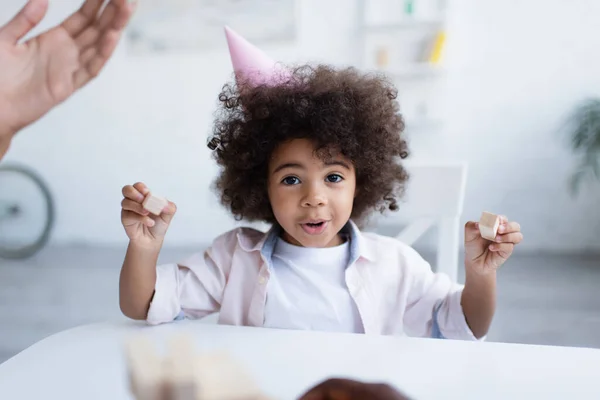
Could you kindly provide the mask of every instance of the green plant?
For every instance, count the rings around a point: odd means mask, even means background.
[[[568,120],[568,132],[571,150],[576,154],[578,161],[575,169],[570,178],[570,188],[572,194],[578,194],[582,183],[586,180],[600,180],[600,98],[591,98],[585,100],[575,108]]]

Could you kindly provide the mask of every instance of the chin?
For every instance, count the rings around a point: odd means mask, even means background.
[[[321,248],[330,247],[332,242],[336,241],[337,234],[330,234],[326,232],[316,235],[310,235],[305,233],[304,231],[300,230],[297,234],[293,236],[294,241],[305,247]]]

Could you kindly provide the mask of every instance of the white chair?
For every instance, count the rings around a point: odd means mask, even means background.
[[[463,162],[412,161],[405,161],[405,165],[410,175],[405,194],[398,211],[387,213],[375,220],[375,226],[405,226],[396,237],[403,242],[411,246],[431,228],[436,225],[438,229],[436,263],[434,269],[438,272],[446,273],[453,281],[457,280],[459,257],[460,241],[462,230],[460,219],[463,210],[467,172],[467,164]]]

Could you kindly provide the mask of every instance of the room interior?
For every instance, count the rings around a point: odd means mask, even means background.
[[[272,7],[269,1],[247,1],[256,5],[233,7],[240,2],[180,1],[162,2],[145,0],[110,62],[100,76],[81,92],[20,133],[0,166],[0,220],[0,280],[0,364],[48,336],[84,324],[126,319],[118,308],[119,273],[128,243],[119,219],[122,186],[140,181],[176,203],[178,210],[158,262],[174,262],[204,249],[217,235],[240,224],[221,207],[211,185],[218,170],[207,147],[219,91],[233,76],[222,25],[227,23],[275,59],[287,64],[310,62],[349,66],[387,74],[397,87],[411,153],[406,163],[415,174],[399,213],[374,217],[369,230],[408,242],[433,266],[464,283],[464,224],[478,219],[484,210],[504,215],[519,223],[525,238],[498,273],[498,307],[487,342],[591,348],[600,348],[600,298],[595,291],[600,284],[600,175],[597,161],[600,148],[600,36],[596,34],[600,3],[589,1],[412,0],[285,0]],[[78,0],[51,2],[50,11],[36,33],[56,24],[80,5]],[[10,18],[25,1],[7,0],[0,5],[0,25]],[[10,252],[10,247],[25,240],[35,244],[29,253]],[[20,208],[12,217],[10,205]]]

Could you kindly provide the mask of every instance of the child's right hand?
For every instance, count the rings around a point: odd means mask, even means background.
[[[165,235],[172,219],[176,212],[176,205],[171,202],[164,208],[162,213],[158,216],[153,215],[143,208],[142,204],[146,195],[149,193],[149,188],[143,183],[139,182],[133,185],[127,185],[123,187],[122,192],[124,197],[121,204],[122,205],[121,220],[127,235],[131,241],[148,246],[161,246]]]

